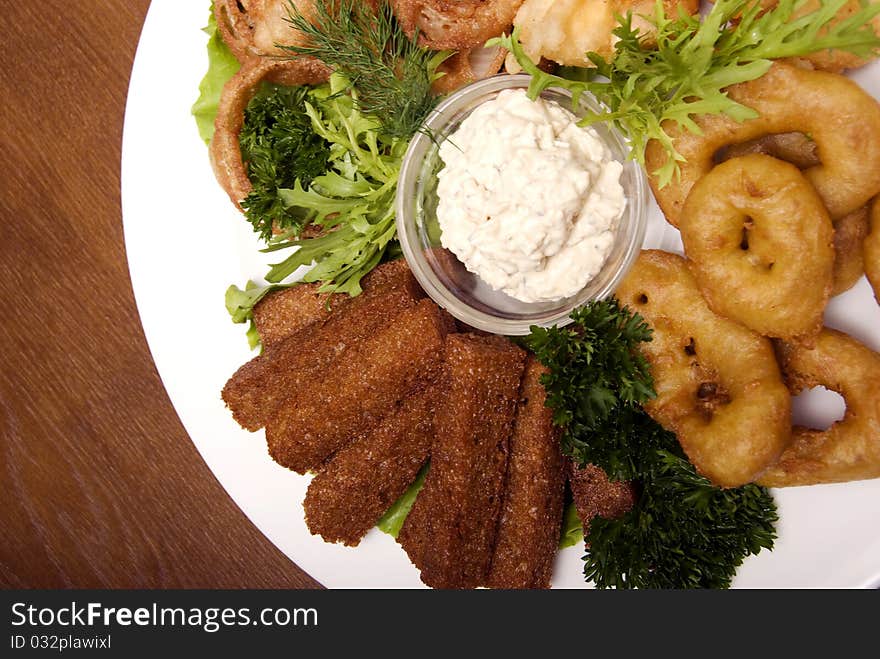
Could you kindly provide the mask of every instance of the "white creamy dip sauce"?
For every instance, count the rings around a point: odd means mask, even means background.
[[[524,302],[554,301],[576,294],[599,272],[613,244],[615,230],[626,203],[620,179],[622,168],[592,129],[576,126],[577,117],[553,101],[529,100],[524,89],[510,89],[476,108],[440,147],[439,154],[445,166],[438,174],[438,215],[442,245],[455,254],[465,267],[493,288]]]

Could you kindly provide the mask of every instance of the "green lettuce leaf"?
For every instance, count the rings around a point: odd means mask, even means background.
[[[565,509],[560,536],[559,547],[561,549],[578,545],[584,542],[583,526],[573,502],[569,502]]]
[[[210,144],[214,131],[214,121],[218,111],[219,99],[224,85],[240,69],[240,64],[232,53],[223,42],[219,34],[213,12],[211,10],[208,24],[203,30],[209,37],[207,48],[209,67],[199,86],[200,95],[192,107],[191,111],[196,121],[200,136],[206,144]]]
[[[426,463],[421,469],[414,482],[398,499],[380,519],[377,523],[377,527],[382,531],[396,538],[401,530],[402,526],[423,486],[429,467],[429,463]]]

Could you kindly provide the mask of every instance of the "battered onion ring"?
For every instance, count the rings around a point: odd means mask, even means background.
[[[873,289],[876,300],[880,303],[880,197],[872,204],[870,216],[870,232],[864,242],[863,252],[864,258],[864,268],[868,279]]]
[[[813,349],[787,344],[780,345],[779,356],[788,386],[795,394],[807,388],[823,386],[840,394],[846,402],[846,412],[843,418],[824,431],[797,427],[793,430],[793,440],[778,462],[759,478],[760,485],[779,487],[850,481],[880,477],[880,355],[843,333],[826,328],[821,332]]]
[[[395,15],[406,32],[411,35],[418,29],[421,45],[434,50],[468,50],[482,45],[489,39],[500,35],[512,25],[514,16],[523,0],[390,0]]]
[[[432,90],[437,94],[447,94],[463,86],[492,75],[498,72],[503,64],[507,51],[501,48],[476,48],[456,53],[442,63],[438,70],[445,74],[433,83]]]
[[[832,224],[818,194],[795,166],[763,154],[753,154],[728,160],[716,167],[694,185],[682,210],[679,227],[686,254],[690,258],[698,286],[709,307],[717,314],[738,322],[764,336],[808,341],[821,330],[823,313],[832,287],[834,260]]]
[[[869,210],[866,206],[834,222],[834,242],[835,256],[832,297],[851,289],[865,272],[864,249],[865,239],[869,230]]]
[[[670,121],[663,126],[673,138],[674,146],[687,161],[680,164],[680,178],[660,189],[656,176],[650,175],[651,184],[660,207],[671,224],[678,226],[681,209],[693,185],[712,168],[714,155],[720,148],[766,135],[796,131],[810,135],[816,143],[822,164],[804,170],[804,174],[817,190],[832,218],[839,218],[857,210],[880,191],[880,105],[854,82],[836,74],[806,70],[778,62],[760,79],[732,86],[727,91],[731,98],[759,112],[761,117],[741,123],[723,115],[704,115],[694,118],[703,133],[699,135],[678,128]],[[660,144],[652,139],[646,150],[647,171],[653,173],[666,163],[667,153]]]
[[[645,410],[663,426],[675,432],[685,452],[698,471],[720,486],[733,487],[752,481],[777,460],[791,438],[791,398],[782,380],[769,340],[736,323],[715,315],[705,303],[685,259],[677,255],[652,250],[643,252],[616,292],[619,301],[642,315],[653,328],[653,340],[641,348],[651,364],[657,397],[645,405]]]
[[[276,47],[274,43],[305,44],[305,40],[299,32],[291,27],[287,21],[289,7],[288,0],[215,0],[213,8],[218,30],[224,42],[242,65],[256,66],[256,63],[270,57],[289,56],[286,52]],[[282,59],[264,76],[267,81],[283,85],[316,84],[324,81],[329,77],[330,69],[313,58]],[[295,0],[296,7],[308,18],[313,8],[312,0]]]
[[[715,158],[719,163],[730,158],[756,153],[765,154],[790,163],[801,169],[806,169],[820,164],[816,143],[804,134],[795,132],[767,135],[749,141],[724,147],[716,154]]]
[[[284,67],[287,63],[269,59],[255,58],[244,63],[241,68],[226,84],[221,94],[215,124],[215,131],[209,149],[212,165],[218,182],[227,193],[231,201],[241,210],[240,202],[249,194],[252,188],[242,156],[239,141],[239,135],[244,122],[244,112],[249,102],[257,92],[261,82],[268,79],[280,68]],[[323,65],[313,60],[313,67],[301,67],[297,71],[301,77],[293,79],[293,84],[312,84],[325,69]],[[294,71],[288,68],[287,73],[292,76]]]

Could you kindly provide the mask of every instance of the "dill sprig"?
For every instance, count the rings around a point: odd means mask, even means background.
[[[449,53],[432,51],[418,46],[418,33],[408,37],[396,19],[388,0],[381,0],[374,12],[368,3],[351,0],[315,0],[313,14],[308,19],[290,1],[289,22],[307,38],[307,45],[278,45],[284,50],[292,54],[293,58],[308,56],[318,59],[343,74],[357,91],[359,109],[363,114],[381,118],[381,131],[391,137],[408,138],[415,133],[437,101],[431,90],[431,84],[438,77],[437,68]]]
[[[870,21],[880,13],[880,3],[865,4],[849,18],[833,23],[837,13],[848,0],[820,0],[820,7],[799,17],[793,17],[806,0],[780,0],[774,8],[765,11],[755,0],[717,0],[704,19],[681,12],[671,17],[666,15],[661,0],[656,1],[654,17],[646,17],[656,28],[656,43],[646,39],[633,24],[631,13],[617,19],[615,51],[608,61],[594,51],[586,54],[595,68],[579,70],[584,80],[571,80],[541,71],[526,54],[518,40],[518,32],[495,41],[512,52],[523,70],[533,76],[528,93],[534,98],[549,86],[569,89],[576,99],[587,91],[608,109],[587,115],[581,123],[611,122],[628,136],[632,146],[631,157],[644,166],[645,148],[649,140],[657,139],[669,156],[664,165],[654,172],[662,188],[678,174],[681,156],[664,126],[665,121],[691,132],[700,132],[692,117],[703,114],[724,114],[740,122],[757,117],[757,112],[730,99],[723,90],[731,85],[757,79],[768,71],[774,59],[803,56],[828,49],[840,49],[866,58],[880,50],[880,40]]]

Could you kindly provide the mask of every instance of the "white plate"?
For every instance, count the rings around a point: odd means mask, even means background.
[[[331,545],[310,534],[305,525],[301,506],[308,480],[275,464],[268,455],[262,433],[252,434],[237,427],[218,395],[228,377],[250,357],[242,325],[232,325],[224,308],[224,289],[264,275],[266,262],[252,233],[216,183],[190,111],[207,64],[203,27],[207,18],[207,1],[154,0],[149,10],[135,59],[126,111],[122,154],[122,201],[125,239],[134,293],[153,358],[176,411],[206,463],[240,508],[290,558],[327,587],[421,587],[418,573],[392,538],[373,529],[357,549]],[[736,587],[865,587],[880,584],[880,480],[864,482],[776,491],[781,519],[776,549],[748,560],[738,572]],[[854,289],[830,303],[826,322],[851,334],[880,351],[880,311],[864,278]],[[579,547],[560,552],[552,581],[556,587],[584,587]],[[654,207],[648,246],[678,249],[677,232],[670,230]],[[880,92],[880,65],[858,73],[858,80],[876,95]],[[249,547],[228,547],[229,552],[247,552]]]

